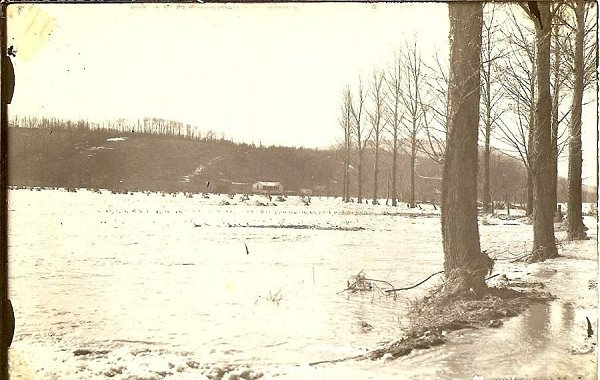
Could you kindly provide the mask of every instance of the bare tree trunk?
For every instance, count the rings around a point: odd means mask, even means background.
[[[527,136],[527,157],[526,155],[527,163],[527,193],[527,216],[533,217],[535,211],[534,198],[534,187],[533,172],[532,168],[533,166],[535,119],[535,111],[534,102],[536,91],[536,81],[532,79],[530,86],[531,103],[529,109],[529,126]],[[537,73],[535,62],[533,63],[532,77],[535,78]],[[533,59],[535,60],[537,56],[537,46],[534,49],[534,55]]]
[[[526,216],[530,216],[532,217],[534,212],[533,207],[533,176],[530,169],[528,167],[527,170],[527,199],[526,212]]]
[[[485,130],[485,137],[484,156],[483,179],[483,211],[486,213],[490,213],[491,208],[490,207],[491,200],[490,185],[490,153],[491,155],[490,143],[491,125],[486,123]]]
[[[388,170],[387,177],[387,193],[386,202],[386,206],[389,205],[390,195],[390,174]]]
[[[374,135],[374,146],[375,154],[374,171],[373,194],[373,204],[378,204],[378,191],[379,169],[379,154],[381,142],[382,124],[381,120],[383,116],[384,100],[383,86],[384,82],[384,74],[382,71],[374,70],[371,85],[371,94],[373,98],[374,108],[372,113],[368,113]]]
[[[409,119],[405,126],[408,137],[409,145],[404,149],[410,158],[410,177],[409,206],[414,209],[415,205],[415,175],[418,144],[418,136],[425,124],[425,115],[427,106],[424,103],[421,95],[423,87],[426,81],[426,77],[422,69],[423,62],[415,40],[413,44],[407,45],[403,60],[407,80],[405,83],[405,90],[402,94],[403,104],[405,111]]]
[[[484,136],[485,143],[484,148],[483,186],[483,211],[486,213],[490,213],[490,136],[492,127],[491,112],[491,51],[490,30],[491,26],[486,28],[486,47],[485,56],[488,61],[484,67],[485,72],[483,76],[485,81],[485,95],[484,99],[485,107]]]
[[[576,0],[575,11],[577,23],[574,60],[574,80],[573,99],[571,113],[571,118],[569,128],[569,181],[567,215],[568,226],[567,230],[569,239],[576,240],[585,239],[586,236],[582,216],[582,191],[581,187],[582,179],[582,143],[581,136],[582,114],[584,62],[583,56],[584,34],[585,24],[584,26],[585,5],[583,0]]]
[[[554,206],[554,210],[556,213],[558,200],[557,196],[558,160],[558,105],[552,104],[551,129],[551,166],[553,174],[551,177],[551,185],[550,189],[551,193],[551,200]]]
[[[352,96],[349,86],[344,91],[341,109],[341,116],[339,121],[344,133],[344,149],[345,153],[344,162],[344,175],[343,198],[343,202],[349,202],[350,198],[350,156],[352,145]]]
[[[353,116],[355,124],[355,129],[357,137],[358,160],[357,167],[358,165],[357,171],[358,193],[358,203],[362,203],[363,195],[362,189],[363,181],[363,157],[368,137],[364,136],[365,131],[364,128],[364,124],[362,118],[364,103],[364,90],[362,81],[359,77],[359,84],[357,96],[357,102],[356,106],[351,102],[351,112]]]
[[[374,171],[373,192],[373,197],[372,201],[373,205],[378,204],[378,188],[379,166],[379,148],[378,143],[375,147],[375,154]]]
[[[550,2],[538,2],[529,2],[530,11],[534,14],[534,21],[536,32],[536,74],[537,94],[535,114],[535,123],[533,149],[533,166],[534,210],[533,225],[534,233],[533,252],[530,261],[539,261],[558,256],[554,233],[554,210],[556,205],[552,203],[552,178],[553,174],[552,159],[550,69],[550,49],[551,23]]]
[[[392,206],[397,206],[398,199],[397,194],[397,169],[398,152],[400,148],[400,144],[399,139],[401,123],[401,116],[399,112],[399,108],[402,99],[401,62],[400,58],[396,58],[393,68],[387,75],[384,75],[384,79],[387,85],[387,92],[389,101],[385,110],[383,113],[389,127],[387,131],[391,131],[392,143]]]
[[[397,137],[395,134],[393,144],[392,172],[392,206],[396,207],[397,205],[397,164],[398,148],[398,144]]]
[[[363,167],[362,158],[362,152],[359,152],[358,165],[357,175],[358,187],[358,194],[357,199],[358,197],[357,203],[362,204],[363,197],[362,196],[362,184],[363,180],[362,173],[362,165]]]
[[[343,202],[347,202],[347,197],[346,199],[347,191],[347,187],[348,183],[347,178],[347,162],[348,161],[344,160],[343,179],[342,198]]]
[[[553,27],[554,49],[554,58],[552,70],[554,83],[552,90],[551,140],[552,148],[552,170],[553,170],[551,191],[552,191],[551,197],[555,208],[555,214],[557,210],[557,186],[558,164],[558,135],[559,113],[560,72],[560,60],[559,37],[559,24],[557,21]]]
[[[415,200],[415,181],[416,159],[416,142],[414,136],[411,139],[411,153],[410,157],[411,169],[410,198],[409,200],[410,204],[410,208],[416,207]]]
[[[350,136],[349,134],[346,149],[346,155],[345,176],[346,183],[345,194],[345,201],[347,204],[350,200],[351,179],[350,172],[350,159],[351,143]]]
[[[529,113],[529,126],[527,134],[527,154],[526,158],[527,180],[527,208],[526,215],[532,217],[535,211],[534,208],[534,190],[533,173],[532,169],[533,165],[533,152],[534,140],[535,118],[535,109],[532,104]],[[532,102],[534,97],[534,90],[531,90]],[[532,83],[531,87],[535,87],[535,83]]]
[[[350,164],[352,143],[351,136],[350,115],[351,101],[350,96],[346,105],[346,115],[348,123],[345,133],[346,137],[345,155],[346,153],[345,162],[345,183],[344,198],[344,202],[348,203],[350,200],[350,186],[351,182],[350,169]]]
[[[469,3],[448,3],[450,26],[450,70],[448,98],[448,123],[442,183],[442,200],[441,219],[444,253],[444,265],[447,284],[460,284],[450,292],[468,292],[470,288],[477,293],[486,287],[483,276],[491,269],[492,260],[480,251],[477,215],[477,168],[478,154],[477,149],[480,91],[480,60],[482,17],[482,4],[477,2]]]

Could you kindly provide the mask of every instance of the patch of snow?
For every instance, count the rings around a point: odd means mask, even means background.
[[[113,148],[111,147],[98,146],[96,147],[92,147],[88,149],[94,151],[105,150],[113,150]]]

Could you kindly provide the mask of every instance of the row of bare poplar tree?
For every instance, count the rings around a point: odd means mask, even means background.
[[[568,235],[570,239],[582,239],[586,236],[582,218],[582,108],[587,102],[584,95],[595,86],[597,56],[595,2],[576,1],[472,4],[449,3],[450,45],[448,61],[438,54],[425,60],[416,40],[403,46],[389,69],[374,69],[366,85],[360,77],[357,86],[344,88],[339,121],[344,133],[342,145],[345,154],[344,171],[344,201],[350,201],[350,184],[354,171],[358,189],[358,203],[363,201],[364,154],[367,149],[372,149],[374,157],[373,202],[378,202],[378,162],[382,151],[392,155],[392,204],[397,205],[397,161],[400,148],[409,156],[411,170],[410,205],[414,207],[415,160],[418,154],[426,154],[444,166],[442,182],[442,225],[447,278],[454,269],[467,270],[478,282],[483,280],[482,270],[489,267],[487,257],[480,252],[477,222],[477,175],[479,143],[483,144],[483,210],[490,212],[490,156],[493,149],[521,158],[528,175],[528,214],[532,216],[534,229],[533,261],[557,256],[553,225],[557,201],[557,166],[564,149],[568,144],[569,180],[567,213]]]

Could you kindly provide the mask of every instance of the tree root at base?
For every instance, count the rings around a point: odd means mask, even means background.
[[[426,349],[443,344],[447,341],[447,332],[470,328],[498,327],[502,325],[502,318],[517,316],[527,308],[531,302],[539,302],[544,303],[556,298],[550,294],[536,291],[519,291],[508,288],[487,288],[482,291],[475,292],[471,290],[456,292],[460,289],[464,289],[464,284],[449,286],[445,283],[434,289],[425,297],[412,303],[408,314],[411,324],[408,333],[400,339],[385,344],[364,354],[330,360],[326,360],[310,363],[311,366],[336,363],[352,360],[363,360],[394,359],[407,355],[417,349]]]
[[[413,303],[409,312],[411,323],[410,329],[407,335],[401,339],[387,344],[366,354],[368,358],[373,360],[386,357],[392,359],[407,355],[415,349],[425,349],[446,343],[447,332],[468,328],[499,327],[502,323],[499,319],[517,316],[525,310],[531,302],[546,302],[555,298],[551,294],[534,291],[522,292],[507,288],[489,288],[482,294],[477,295],[471,292],[459,295],[450,293],[441,286],[424,298]]]

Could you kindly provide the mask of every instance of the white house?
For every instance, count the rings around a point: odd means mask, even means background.
[[[254,183],[252,187],[253,192],[257,193],[268,194],[278,194],[283,192],[283,187],[280,182],[265,182],[261,181],[261,182]]]

